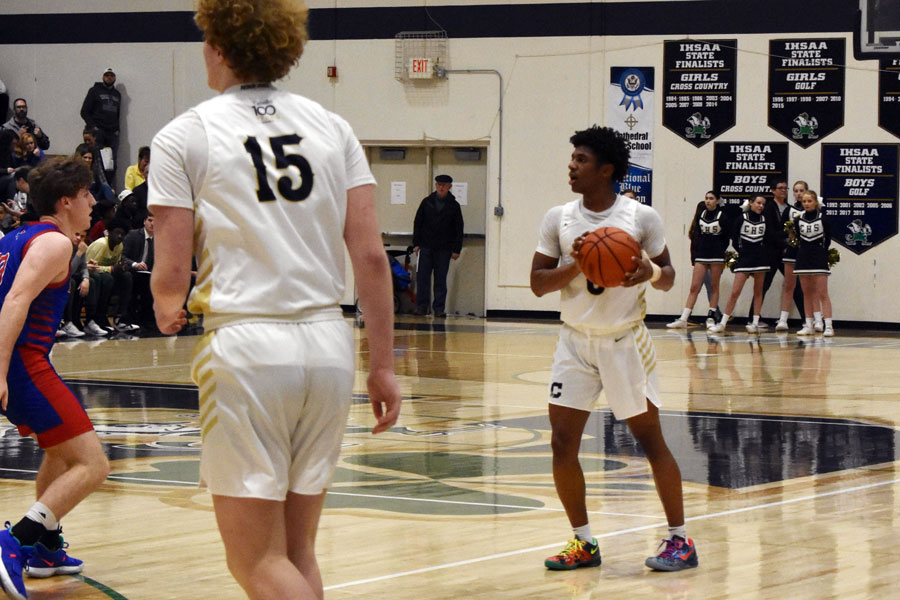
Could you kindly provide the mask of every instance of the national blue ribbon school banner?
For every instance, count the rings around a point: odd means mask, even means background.
[[[610,67],[610,84],[606,101],[607,109],[606,122],[608,126],[623,133],[628,140],[630,147],[629,171],[617,191],[624,189],[634,190],[638,200],[645,205],[652,205],[653,122],[654,118],[654,67]]]
[[[898,233],[898,171],[900,167],[900,144],[822,144],[821,192],[831,224],[832,240],[859,255]]]

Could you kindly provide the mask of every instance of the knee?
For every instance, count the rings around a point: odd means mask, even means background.
[[[89,477],[94,486],[95,487],[99,487],[107,478],[110,472],[110,464],[105,454],[101,451],[98,457],[97,457],[90,462],[88,466],[89,470]]]
[[[580,446],[580,439],[570,434],[557,431],[553,431],[551,438],[551,446],[554,462],[570,460],[577,460],[578,453]]]

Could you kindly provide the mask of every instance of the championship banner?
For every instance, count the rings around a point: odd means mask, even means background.
[[[700,40],[666,41],[664,45],[664,94],[663,125],[684,139],[699,148],[736,124],[736,94],[737,39],[723,40]]]
[[[831,223],[832,239],[856,254],[860,254],[898,233],[898,173],[900,166],[900,144],[822,144],[821,194],[826,205],[825,211]]]
[[[788,144],[784,142],[716,142],[714,145],[713,190],[718,192],[724,204],[739,204],[753,196],[760,195],[771,196],[771,189],[774,181],[786,178],[788,166]]]
[[[879,83],[879,126],[900,138],[900,59],[883,59],[879,62],[880,66]]]
[[[845,39],[836,39],[810,39],[770,40],[769,45],[769,94],[768,125],[805,149],[844,125],[845,55]]]
[[[643,204],[652,205],[653,122],[654,112],[654,67],[611,67],[610,84],[606,101],[607,109],[606,122],[608,126],[623,133],[628,140],[630,147],[629,170],[623,182],[617,188],[617,193],[621,188],[634,190],[638,200]]]

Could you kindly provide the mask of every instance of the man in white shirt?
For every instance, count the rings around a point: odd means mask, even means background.
[[[624,420],[648,458],[669,525],[669,534],[660,546],[657,556],[647,558],[645,564],[654,570],[675,571],[698,566],[694,543],[686,536],[680,470],[661,433],[659,418],[659,393],[654,346],[643,320],[646,310],[644,298],[647,280],[655,288],[666,292],[673,286],[675,275],[666,246],[662,221],[654,209],[615,193],[614,182],[622,181],[628,169],[629,151],[625,137],[612,129],[593,126],[570,137],[574,148],[569,165],[569,186],[581,198],[551,209],[544,218],[531,270],[531,288],[537,296],[560,290],[562,327],[553,365],[549,395],[549,414],[552,431],[553,479],[575,535],[562,552],[545,560],[545,566],[554,571],[601,565],[597,539],[592,536],[587,512],[585,479],[578,458],[584,428],[602,390],[617,420]],[[620,287],[601,288],[586,280],[575,257],[586,234],[600,227],[617,227],[629,233],[642,247],[644,257],[635,257],[637,266]]]
[[[199,0],[196,20],[204,35],[203,50],[210,88],[222,93],[179,116],[157,134],[152,144],[148,204],[155,217],[155,265],[150,279],[159,331],[174,334],[187,322],[183,305],[189,288],[192,250],[198,261],[197,281],[187,305],[193,314],[203,314],[206,333],[197,344],[192,374],[199,387],[202,440],[201,476],[210,489],[230,571],[251,598],[322,598],[323,588],[314,550],[318,520],[337,459],[350,405],[354,375],[354,341],[339,304],[344,288],[344,243],[350,256],[361,303],[365,309],[369,360],[368,390],[377,423],[372,433],[388,430],[398,418],[401,396],[393,371],[393,302],[391,277],[376,218],[373,179],[360,145],[346,121],[305,98],[276,89],[271,83],[285,76],[301,55],[306,38],[307,9],[300,0]]]

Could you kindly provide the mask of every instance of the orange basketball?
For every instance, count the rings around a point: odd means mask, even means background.
[[[581,269],[589,281],[596,285],[603,287],[616,287],[621,285],[627,273],[633,272],[638,266],[632,257],[641,257],[641,248],[639,244],[633,237],[623,230],[615,227],[601,227],[587,235],[584,239],[578,254],[578,258]]]

